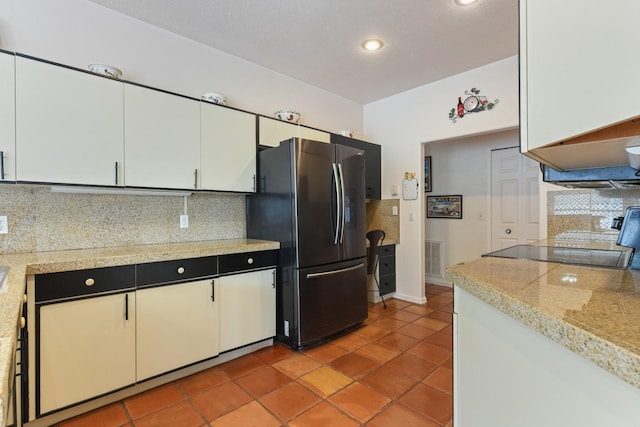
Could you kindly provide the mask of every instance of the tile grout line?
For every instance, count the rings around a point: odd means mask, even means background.
[[[216,420],[250,404],[255,401],[269,414],[285,426],[311,411],[318,406],[325,403],[339,414],[363,426],[385,413],[389,408],[395,405],[421,419],[428,420],[442,426],[452,426],[452,413],[444,423],[436,420],[429,412],[421,412],[399,401],[422,385],[452,399],[452,393],[425,382],[428,378],[441,369],[453,370],[443,365],[450,365],[452,357],[452,346],[441,345],[452,339],[452,304],[453,300],[452,289],[444,287],[430,288],[434,285],[426,285],[425,292],[428,300],[436,300],[437,307],[426,305],[419,305],[392,299],[394,305],[384,310],[378,308],[378,304],[369,304],[369,317],[361,327],[344,335],[344,337],[356,336],[357,340],[341,345],[334,341],[317,345],[317,349],[328,343],[336,346],[340,355],[333,357],[327,352],[327,361],[311,352],[316,347],[296,352],[288,349],[279,356],[272,357],[265,354],[264,359],[259,354],[260,350],[253,355],[260,363],[252,368],[251,363],[239,366],[238,373],[248,366],[250,370],[232,378],[224,369],[225,380],[202,389],[190,396],[178,379],[171,383],[179,390],[183,400],[158,408],[138,418],[138,422],[142,418],[187,400],[191,408],[205,422],[198,427],[215,425]],[[411,376],[387,366],[402,355],[408,355],[433,365],[423,376],[421,372],[417,382],[393,397],[361,381],[386,366],[398,375],[413,380]],[[222,414],[209,421],[193,402],[193,398],[207,391],[230,382],[250,397],[249,401]],[[260,399],[285,387],[290,384],[296,384],[320,399],[311,406],[294,415],[288,420],[282,421],[280,417],[262,403]],[[390,400],[373,413],[369,414],[363,423],[330,399],[356,383]],[[260,397],[255,397],[239,380],[265,367],[269,367],[288,377],[288,381]],[[301,380],[306,375],[325,366],[350,379],[349,383],[327,395],[315,390]],[[278,362],[286,360],[297,353],[306,356],[318,363],[318,366],[294,378],[274,366]],[[352,375],[332,366],[331,363],[347,355],[355,355],[365,358],[376,365],[371,369]],[[449,357],[438,363],[409,352],[423,343],[450,353]],[[392,359],[376,361],[357,351],[372,344],[397,353]],[[398,331],[409,325],[433,332],[421,338]],[[392,333],[408,339],[409,348],[399,344],[394,346],[382,341]],[[136,424],[123,399],[119,404],[132,426]],[[448,324],[440,329],[431,329],[440,325],[432,323],[425,326],[423,318]],[[392,316],[406,313],[404,319],[419,316],[409,322]],[[376,326],[376,322],[383,325],[384,320],[389,320],[385,327]],[[273,348],[282,344],[274,343]],[[440,341],[432,342],[436,337]]]

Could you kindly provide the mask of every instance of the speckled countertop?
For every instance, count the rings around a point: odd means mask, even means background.
[[[6,414],[9,378],[12,371],[12,357],[14,353],[17,336],[17,330],[26,282],[26,276],[36,274],[141,263],[237,253],[277,249],[281,246],[276,242],[248,239],[230,239],[226,240],[148,245],[108,248],[73,250],[0,255],[0,264],[9,267],[6,292],[0,293],[0,412],[0,424],[4,425]]]
[[[446,276],[449,281],[490,305],[633,385],[640,388],[640,270],[628,270],[581,266],[528,260],[486,257],[477,260],[448,267]],[[556,246],[585,247],[599,249],[624,249],[611,242],[569,242],[546,240],[537,245]]]

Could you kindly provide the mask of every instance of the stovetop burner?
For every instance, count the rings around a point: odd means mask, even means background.
[[[616,268],[625,269],[629,263],[628,251],[583,248],[561,247],[522,245],[515,246],[484,254],[483,257],[487,256],[496,257],[518,259],[526,259],[549,262],[553,262],[588,266]]]

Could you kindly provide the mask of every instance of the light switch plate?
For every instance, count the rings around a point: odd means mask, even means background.
[[[8,232],[8,220],[7,216],[0,216],[0,234],[7,234]]]
[[[188,215],[180,215],[180,228],[188,228],[189,226],[189,220]]]

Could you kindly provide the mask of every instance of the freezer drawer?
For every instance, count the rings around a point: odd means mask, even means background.
[[[360,258],[355,260],[331,264],[326,266],[303,269],[298,270],[299,323],[298,334],[298,347],[308,345],[360,323],[366,319],[368,314],[366,264],[366,258]]]

